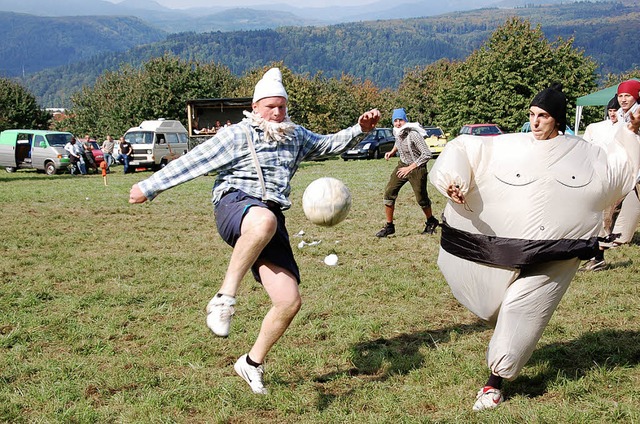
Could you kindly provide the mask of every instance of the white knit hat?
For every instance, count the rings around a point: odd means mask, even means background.
[[[282,82],[282,76],[281,71],[277,68],[271,68],[265,73],[260,81],[256,85],[254,90],[253,101],[254,103],[266,97],[283,97],[288,100],[288,96]]]

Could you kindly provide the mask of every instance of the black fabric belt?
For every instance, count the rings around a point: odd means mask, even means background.
[[[526,265],[576,258],[583,260],[591,259],[598,251],[598,237],[586,239],[532,240],[508,238],[471,233],[450,227],[443,218],[441,226],[441,245],[444,250],[453,255],[464,259],[485,264],[514,268],[520,268]]]

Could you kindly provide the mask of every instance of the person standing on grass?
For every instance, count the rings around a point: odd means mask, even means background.
[[[113,154],[115,143],[111,135],[107,135],[106,139],[102,144],[101,149],[103,152],[104,160],[106,163],[106,168],[108,174],[111,166],[115,160]]]
[[[337,154],[357,144],[366,133],[374,129],[380,117],[379,110],[373,109],[360,116],[356,125],[332,135],[319,135],[293,123],[287,113],[288,96],[283,84],[280,70],[272,67],[255,86],[251,113],[245,112],[245,117],[240,123],[219,129],[217,134],[150,177],[134,185],[130,192],[130,203],[142,203],[157,196],[160,192],[209,172],[216,172],[217,176],[213,189],[213,203],[218,232],[233,249],[227,270],[218,293],[208,302],[206,324],[215,335],[224,337],[229,334],[239,284],[250,268],[255,279],[262,284],[272,302],[272,307],[264,318],[258,337],[248,353],[240,356],[233,368],[250,386],[254,394],[267,394],[263,381],[263,361],[274,344],[281,338],[302,305],[299,291],[300,275],[290,244],[283,211],[290,207],[290,181],[302,161]]]
[[[589,259],[598,248],[597,236],[602,225],[602,211],[632,189],[640,164],[640,112],[633,114],[629,122],[618,127],[614,137],[616,141],[607,151],[578,137],[560,133],[566,126],[566,98],[559,83],[536,94],[530,105],[529,118],[532,132],[486,137],[460,136],[448,143],[430,172],[431,183],[449,199],[444,211],[438,264],[454,296],[473,313],[495,327],[486,355],[490,378],[477,394],[473,409],[477,411],[495,407],[503,401],[502,381],[515,379],[529,359],[546,326],[577,271],[581,259]]]
[[[380,238],[386,237],[395,233],[394,217],[395,203],[401,188],[409,181],[413,190],[418,204],[424,213],[426,220],[423,234],[434,234],[439,222],[432,214],[431,201],[428,196],[427,189],[427,162],[433,156],[424,139],[426,133],[418,123],[408,123],[408,119],[404,108],[394,109],[392,116],[393,130],[396,141],[391,151],[385,153],[385,160],[388,160],[398,152],[400,159],[396,167],[391,174],[383,195],[386,223],[382,229],[375,236]]]
[[[601,236],[607,237],[607,241],[600,244],[600,248],[596,255],[581,266],[580,271],[597,271],[605,269],[607,265],[605,259],[605,250],[630,242],[640,219],[640,203],[638,196],[640,186],[637,186],[623,198],[619,199],[615,204],[608,207],[604,214],[604,224]],[[624,125],[631,120],[632,114],[640,108],[637,102],[640,97],[640,81],[632,80],[627,80],[618,85],[616,97],[608,104],[608,112],[611,121],[615,123],[606,125],[607,120],[589,125],[586,129],[584,136],[585,140],[593,142],[606,149],[612,143],[617,125]],[[612,108],[616,109],[612,114]]]
[[[122,163],[124,167],[123,172],[125,174],[129,173],[130,166],[130,162],[132,158],[133,153],[133,149],[130,143],[126,140],[123,135],[119,140],[119,150],[118,161]]]

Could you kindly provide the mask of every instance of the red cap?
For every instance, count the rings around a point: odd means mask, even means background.
[[[640,95],[640,81],[636,80],[628,80],[619,84],[617,91],[617,95],[618,94],[624,93],[632,95],[637,102]]]

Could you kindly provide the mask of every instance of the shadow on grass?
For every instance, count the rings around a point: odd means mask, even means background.
[[[546,393],[549,384],[561,379],[572,379],[577,380],[596,370],[609,370],[623,366],[634,366],[640,363],[640,332],[630,331],[605,330],[597,332],[586,333],[576,340],[551,344],[535,350],[527,366],[537,365],[545,370],[532,377],[520,376],[504,388],[510,397],[517,394],[529,397],[537,397]],[[320,385],[347,377],[365,378],[369,381],[384,381],[394,375],[402,375],[422,366],[424,358],[420,352],[421,347],[437,348],[437,344],[450,342],[452,333],[463,334],[479,331],[484,331],[489,328],[482,320],[475,323],[451,327],[440,330],[405,334],[389,339],[379,339],[359,344],[353,347],[353,368],[319,376],[314,381]],[[349,389],[341,393],[319,387],[318,409],[324,410],[337,398],[349,395],[354,389]]]
[[[559,379],[578,380],[590,373],[599,370],[611,370],[619,367],[634,366],[640,363],[640,332],[634,331],[602,330],[602,331],[586,333],[579,338],[568,342],[550,344],[536,350],[529,361],[528,366],[536,365],[545,370],[534,376],[522,376],[509,383],[507,391],[511,395],[518,394],[529,397],[537,397],[546,393],[548,386]]]
[[[422,347],[436,348],[438,344],[446,343],[451,340],[451,334],[466,334],[477,331],[486,331],[489,327],[483,322],[479,320],[475,323],[456,326],[439,330],[419,332],[411,334],[404,334],[388,339],[383,338],[358,344],[352,348],[352,360],[354,367],[347,370],[334,372],[317,377],[314,381],[321,383],[326,383],[347,376],[369,377],[369,380],[378,381],[384,381],[393,375],[406,374],[413,370],[422,366],[424,358],[420,351]]]

